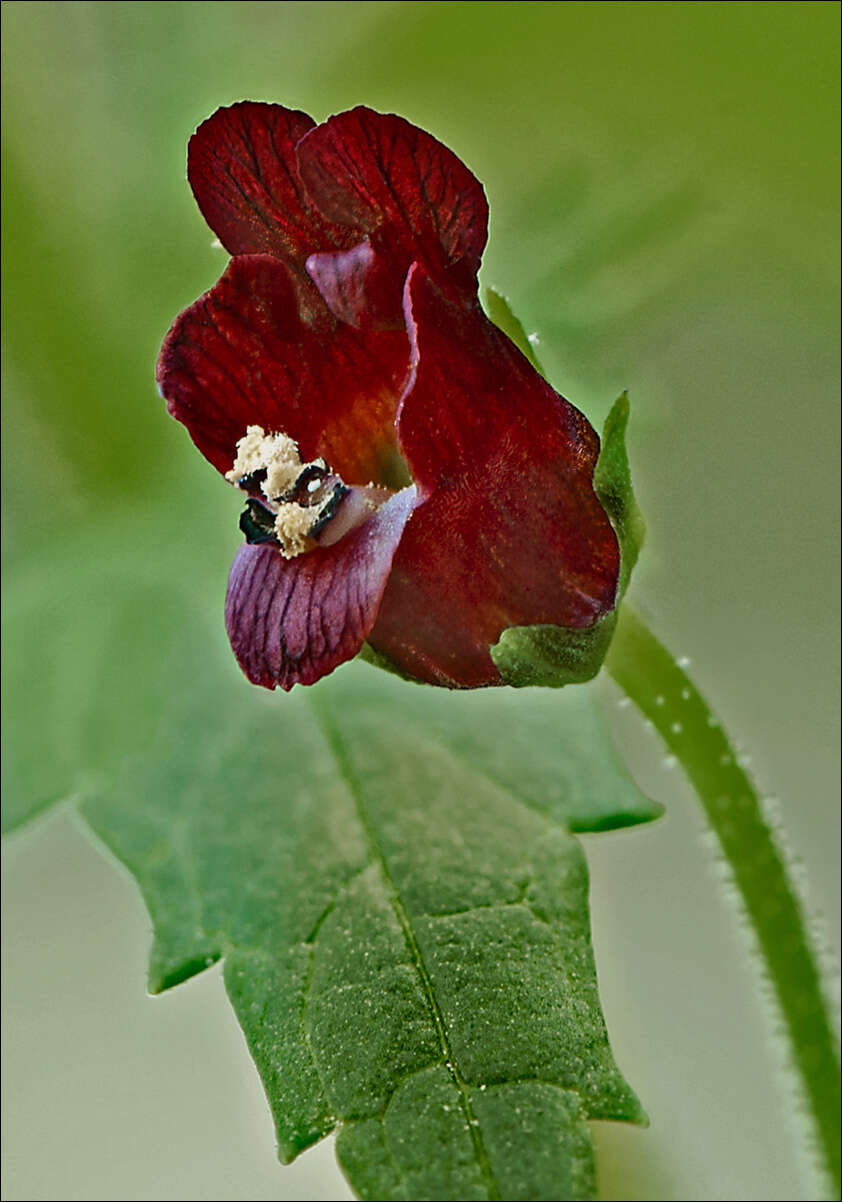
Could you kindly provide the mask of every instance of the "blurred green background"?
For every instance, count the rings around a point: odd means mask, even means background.
[[[228,564],[238,541],[235,500],[166,415],[153,383],[154,356],[172,317],[216,279],[224,264],[183,178],[187,137],[214,108],[242,97],[279,101],[321,117],[360,102],[401,113],[449,143],[485,183],[493,217],[483,279],[505,293],[531,332],[554,384],[598,423],[621,388],[632,396],[631,461],[650,536],[632,595],[676,653],[691,657],[694,673],[746,750],[763,787],[779,797],[782,820],[837,952],[838,533],[838,5],[831,3],[240,3],[4,3],[4,498],[8,581],[23,570],[56,581],[54,620],[60,623],[73,529],[101,513],[119,515],[97,553],[135,555],[138,579],[155,584],[173,527],[189,528],[191,560],[171,565],[175,585],[199,610],[220,615]],[[148,922],[133,884],[105,861],[64,809],[6,844],[4,983],[4,1198],[349,1198],[326,1146],[284,1171],[274,1161],[270,1118],[215,971],[154,1002],[143,995]],[[601,685],[622,746],[643,788],[670,807],[658,827],[589,838],[596,952],[606,1014],[618,1061],[652,1116],[650,1132],[597,1125],[599,1164],[604,1198],[811,1198],[817,1193],[773,1021],[692,801],[642,725]],[[46,764],[62,740],[62,715],[49,709],[49,681],[33,674],[31,696],[5,699],[33,716]],[[162,644],[173,634],[153,612],[124,686],[155,670],[156,620]],[[67,671],[88,671],[86,641],[68,635]],[[91,625],[108,620],[109,596],[91,587]],[[74,588],[83,590],[94,564],[74,562]]]

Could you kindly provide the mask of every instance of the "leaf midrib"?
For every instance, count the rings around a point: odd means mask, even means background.
[[[476,1159],[485,1183],[489,1199],[497,1202],[501,1197],[472,1105],[467,1085],[458,1070],[449,1042],[443,1016],[435,996],[432,981],[413,931],[411,921],[377,839],[374,825],[369,815],[364,793],[345,748],[344,739],[327,707],[316,692],[307,698],[336,762],[339,773],[354,803],[359,821],[370,849],[371,859],[378,866],[386,893],[403,935],[433,1019],[444,1064],[459,1093]]]

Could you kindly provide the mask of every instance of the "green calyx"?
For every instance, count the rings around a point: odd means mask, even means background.
[[[551,625],[537,625],[510,627],[503,631],[497,643],[490,647],[490,654],[505,683],[514,687],[540,686],[557,688],[572,683],[583,683],[593,678],[599,670],[610,643],[616,621],[616,610],[600,618],[591,628],[577,630]]]
[[[595,491],[616,532],[620,548],[620,568],[618,584],[617,607],[626,592],[633,568],[637,561],[645,536],[645,523],[633,493],[626,443],[626,432],[631,411],[627,394],[623,392],[612,407],[604,423],[601,450],[594,472],[593,481]]]

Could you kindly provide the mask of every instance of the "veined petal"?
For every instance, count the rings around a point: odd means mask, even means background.
[[[416,490],[411,485],[392,497],[370,517],[330,547],[318,547],[293,559],[284,559],[274,545],[244,545],[236,556],[229,579],[225,616],[231,645],[245,674],[254,684],[288,690],[296,683],[311,684],[359,652],[375,621],[396,548],[416,500]]]
[[[156,375],[171,414],[186,425],[200,451],[224,474],[233,466],[237,444],[249,425],[260,425],[268,432],[283,432],[296,441],[305,461],[321,455],[348,484],[394,483],[390,474],[397,459],[394,418],[409,363],[406,330],[358,332],[336,321],[318,297],[318,311],[304,318],[300,312],[291,271],[282,261],[267,255],[236,256],[215,286],[177,318],[163,345]]]
[[[412,371],[398,416],[399,444],[424,498],[402,540],[370,643],[403,670],[420,679],[461,688],[502,682],[488,650],[507,627],[544,624],[586,629],[614,606],[619,566],[617,538],[593,488],[592,479],[599,446],[597,435],[579,412],[550,388],[512,343],[476,306],[470,309],[448,303],[417,265],[406,283],[407,318],[412,340]]]
[[[368,238],[375,253],[378,270],[371,280],[370,309],[396,317],[399,313],[399,290],[412,261],[418,261],[445,286],[452,286],[455,294],[475,292],[477,272],[487,235],[487,202],[481,185],[454,153],[427,133],[399,117],[359,107],[326,120],[302,138],[297,147],[299,173],[314,204],[329,221],[354,229]],[[344,269],[359,272],[360,260],[339,257],[332,271],[321,254],[308,268],[331,308],[343,294],[335,279]]]
[[[316,124],[307,114],[276,104],[245,101],[220,109],[198,127],[188,146],[188,178],[202,214],[230,254],[268,253],[281,258],[303,274],[303,262],[312,252],[353,245],[360,236],[337,228],[310,204],[297,172],[295,145]]]

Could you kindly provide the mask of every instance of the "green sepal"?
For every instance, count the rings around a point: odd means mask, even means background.
[[[495,325],[506,334],[541,375],[545,374],[527,334],[522,324],[515,314],[506,298],[492,287],[486,287],[484,291],[485,309],[488,316]]]
[[[616,610],[600,618],[591,628],[579,630],[544,624],[510,627],[503,631],[497,643],[490,647],[490,654],[506,684],[515,687],[541,686],[558,688],[571,683],[584,683],[597,675],[610,643],[616,621]]]
[[[630,412],[630,407],[627,393],[623,392],[614,404],[605,421],[600,454],[594,472],[593,481],[594,489],[614,528],[619,541],[621,561],[618,585],[617,608],[628,587],[631,573],[637,561],[645,536],[645,522],[634,495],[626,444],[626,434]]]
[[[593,475],[594,489],[608,516],[617,535],[620,551],[620,567],[615,608],[590,627],[582,630],[550,625],[512,626],[503,631],[497,643],[489,648],[491,656],[505,682],[514,687],[538,686],[559,687],[592,679],[599,671],[613,636],[618,610],[643,541],[645,526],[633,493],[625,437],[630,411],[628,398],[625,391],[614,404],[605,422],[601,450]]]

